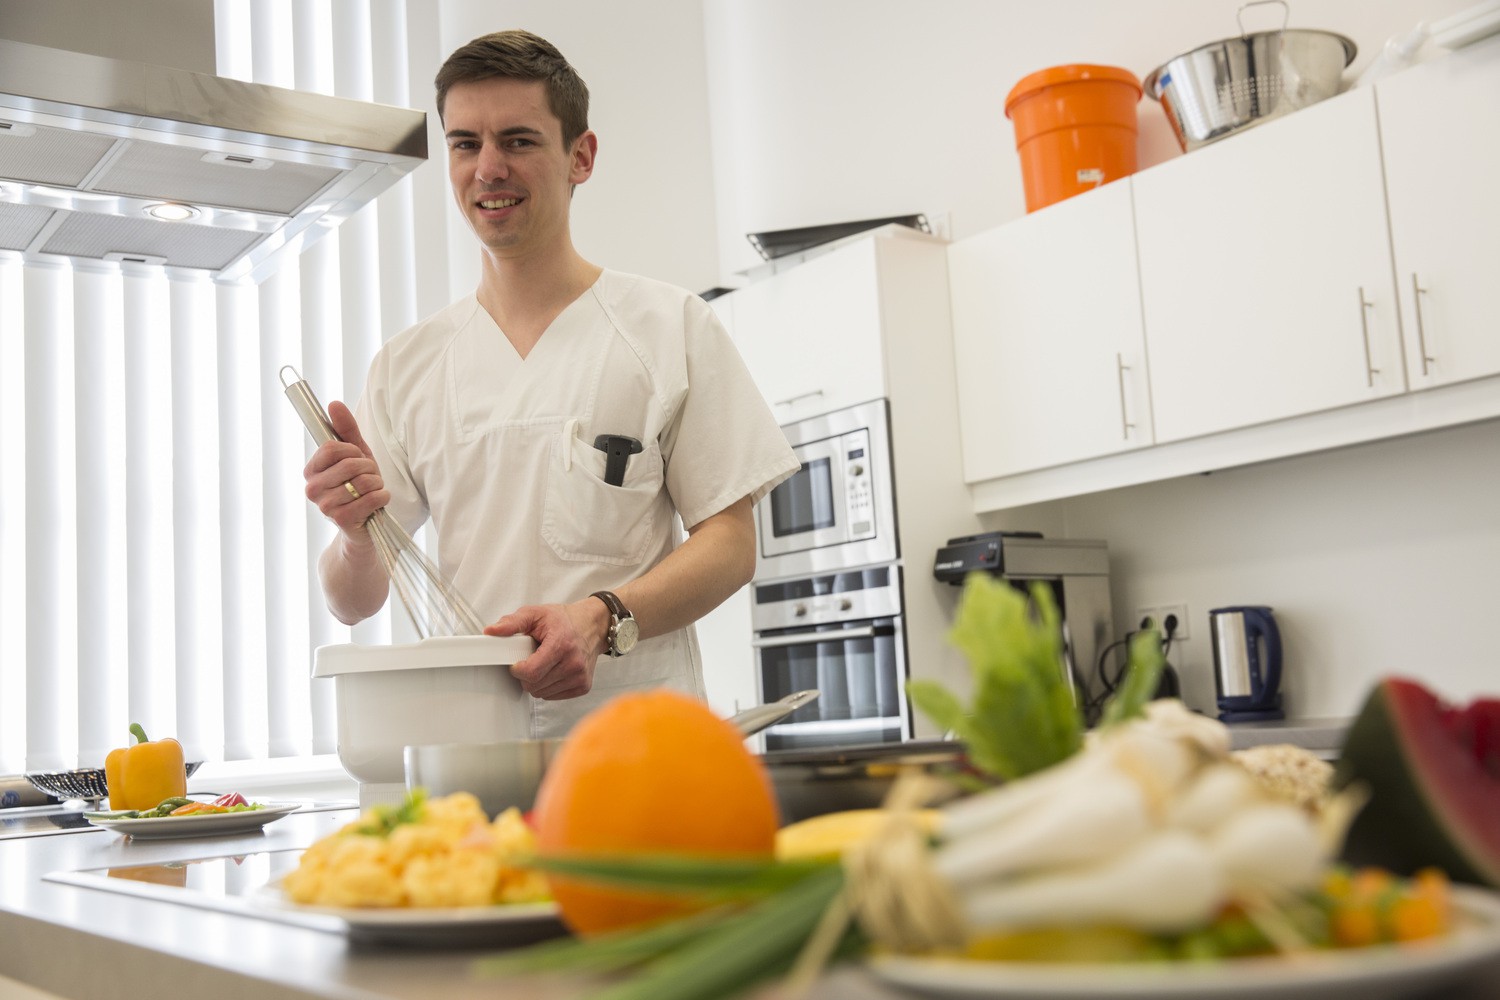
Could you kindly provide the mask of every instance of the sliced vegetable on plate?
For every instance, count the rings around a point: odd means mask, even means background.
[[[166,800],[154,809],[126,811],[83,813],[90,824],[139,839],[160,839],[232,834],[253,832],[302,808],[300,803],[247,803],[232,807],[215,807],[208,803],[176,798]],[[184,813],[179,810],[200,805],[208,808]]]

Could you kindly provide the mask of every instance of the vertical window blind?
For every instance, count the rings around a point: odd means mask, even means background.
[[[332,692],[310,678],[314,648],[325,643],[402,641],[413,636],[390,610],[350,630],[327,612],[316,575],[316,559],[334,530],[305,499],[301,474],[312,444],[284,395],[278,371],[295,366],[324,401],[357,397],[370,359],[384,337],[415,322],[413,188],[409,176],[260,284],[224,284],[138,265],[37,264],[0,254],[0,710],[0,773],[101,765],[108,750],[127,741],[129,723],[138,721],[152,737],[175,735],[191,760],[242,760],[335,752]],[[303,2],[299,0],[216,0],[219,75],[413,108],[430,105],[430,94],[408,94],[406,0]]]

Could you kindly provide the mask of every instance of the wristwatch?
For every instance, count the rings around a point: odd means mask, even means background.
[[[608,591],[599,591],[590,595],[601,600],[609,610],[611,617],[611,622],[606,635],[607,643],[606,652],[613,657],[619,657],[631,651],[639,640],[639,625],[615,594]]]

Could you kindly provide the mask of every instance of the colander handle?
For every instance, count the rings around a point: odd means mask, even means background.
[[[1283,8],[1283,23],[1280,30],[1285,31],[1289,20],[1289,5],[1283,0],[1253,0],[1240,6],[1237,12],[1237,20],[1239,24],[1242,38],[1248,36],[1243,23],[1242,14],[1247,8],[1271,4],[1277,4]]]

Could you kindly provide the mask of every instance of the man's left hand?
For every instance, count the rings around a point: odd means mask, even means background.
[[[598,621],[602,603],[593,597],[573,604],[557,604],[523,607],[503,617],[484,629],[484,634],[503,637],[526,633],[538,643],[535,652],[511,666],[511,671],[527,693],[538,699],[557,700],[579,697],[591,691],[597,658],[604,649]]]

